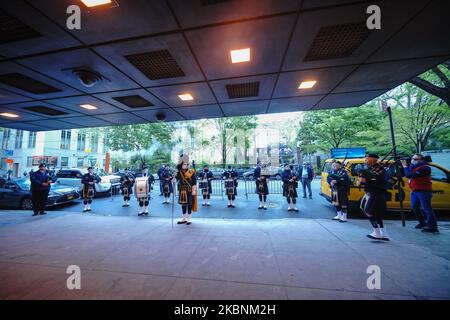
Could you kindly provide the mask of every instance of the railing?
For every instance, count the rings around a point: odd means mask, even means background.
[[[270,179],[268,181],[268,186],[269,194],[283,194],[283,184],[282,180],[278,180]],[[257,190],[257,186],[256,181],[258,180],[253,180],[245,179],[243,180],[245,187],[245,194],[247,201],[248,199],[248,195],[251,194],[258,194]]]

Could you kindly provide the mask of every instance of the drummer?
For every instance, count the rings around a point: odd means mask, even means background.
[[[209,169],[208,165],[203,166],[203,171],[199,173],[199,180],[200,178],[199,185],[200,189],[202,189],[203,201],[202,207],[203,206],[210,206],[210,198],[212,191],[212,186],[213,174]]]

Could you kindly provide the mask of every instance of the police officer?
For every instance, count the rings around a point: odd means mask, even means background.
[[[202,207],[203,206],[210,206],[210,198],[212,191],[212,186],[213,174],[210,170],[209,172],[209,166],[205,165],[202,172],[199,173],[199,179],[202,180],[207,180],[207,189],[202,189],[203,201]]]
[[[44,164],[39,164],[39,170],[30,174],[32,198],[33,212],[34,212],[32,216],[41,215],[46,214],[45,209],[50,189],[51,183],[56,181],[49,175]]]

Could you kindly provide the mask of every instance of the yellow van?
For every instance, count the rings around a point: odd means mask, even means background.
[[[432,203],[433,209],[446,211],[450,210],[450,174],[449,170],[438,164],[431,162],[429,164],[432,172],[431,176],[433,185],[433,194]],[[364,157],[345,160],[345,168],[353,184],[350,188],[349,202],[352,207],[359,207],[360,201],[364,195],[364,189],[356,185],[358,174],[356,173],[359,169],[367,167],[366,166]],[[344,159],[329,159],[325,161],[322,171],[320,194],[331,202],[331,190],[327,182],[328,173],[332,168],[332,164],[334,160],[343,161]],[[399,190],[395,187],[387,190],[387,205],[389,210],[400,210]],[[403,202],[405,211],[411,211],[410,200],[410,190],[407,182],[407,178],[403,177],[403,189],[405,193]],[[396,174],[392,171],[394,167],[391,167],[388,172],[391,176]]]

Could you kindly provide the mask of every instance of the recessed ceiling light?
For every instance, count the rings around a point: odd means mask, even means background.
[[[178,94],[178,97],[183,101],[190,101],[194,99],[192,95],[189,93],[186,93],[182,94]]]
[[[109,4],[113,1],[111,0],[81,0],[81,2],[85,4],[88,7],[93,7],[101,5]]]
[[[250,48],[244,48],[246,49],[232,50],[230,51],[232,63],[235,63],[246,62],[250,61]]]
[[[0,116],[12,118],[16,118],[20,116],[18,115],[13,113],[3,112],[5,113],[0,113]]]
[[[299,89],[309,89],[314,87],[317,82],[318,81],[313,80],[311,81],[305,81],[301,82],[298,88]]]
[[[89,104],[83,104],[79,106],[81,107],[88,110],[93,110],[98,109],[97,107]]]

